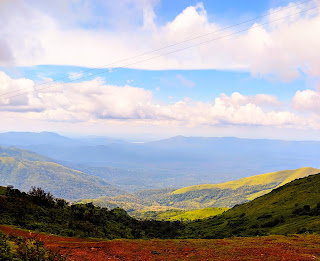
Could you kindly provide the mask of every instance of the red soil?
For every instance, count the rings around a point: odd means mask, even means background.
[[[320,236],[311,235],[299,236],[275,236],[248,238],[237,238],[210,240],[111,240],[113,241],[74,238],[70,238],[45,234],[37,234],[7,226],[0,225],[0,230],[7,234],[25,237],[33,237],[44,242],[45,246],[68,256],[68,260],[80,261],[117,260],[139,260],[143,261],[154,260],[164,260],[168,261],[173,260],[286,260],[290,261],[301,260],[320,260]]]

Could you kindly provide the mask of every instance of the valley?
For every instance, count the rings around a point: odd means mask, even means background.
[[[140,170],[134,168],[128,169],[92,164],[79,164],[74,161],[65,161],[23,148],[0,146],[0,230],[28,237],[23,230],[47,233],[60,236],[36,236],[50,249],[68,255],[68,260],[83,260],[89,260],[97,255],[112,260],[126,259],[130,255],[143,256],[145,260],[173,260],[177,259],[192,260],[200,257],[236,259],[236,255],[231,251],[243,252],[249,259],[257,254],[271,259],[280,257],[284,260],[309,260],[320,255],[307,247],[301,245],[303,241],[309,242],[311,249],[315,246],[320,225],[320,169],[309,167],[277,171],[241,178],[219,183],[210,183],[185,186],[181,183],[178,187],[167,186],[166,178],[172,176],[178,180],[180,174],[171,172],[161,176],[157,172],[153,173],[145,166]],[[155,146],[169,146],[164,141]],[[69,241],[69,236],[73,246],[62,242]],[[291,253],[284,258],[286,251]],[[210,250],[213,243],[214,251]],[[237,247],[240,241],[242,247]],[[61,136],[54,136],[59,140]],[[148,241],[134,241],[138,239]],[[115,250],[109,252],[110,247]],[[106,243],[105,239],[112,240]],[[79,241],[74,237],[80,237]]]

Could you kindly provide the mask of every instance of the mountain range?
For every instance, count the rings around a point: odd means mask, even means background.
[[[139,143],[132,143],[116,139],[99,137],[69,138],[53,133],[0,133],[0,144],[8,146],[12,145],[36,152],[50,158],[54,161],[67,167],[92,174],[105,179],[127,191],[134,192],[143,189],[150,189],[171,187],[176,188],[207,183],[219,183],[264,173],[277,171],[283,169],[295,169],[307,166],[320,168],[318,157],[320,153],[320,141],[292,141],[253,139],[202,137],[187,137],[179,136],[153,142]]]

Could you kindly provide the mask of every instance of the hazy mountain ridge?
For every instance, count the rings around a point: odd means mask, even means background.
[[[320,164],[317,156],[320,152],[320,141],[290,141],[255,139],[200,137],[186,137],[180,136],[158,141],[142,143],[130,143],[108,138],[99,138],[92,142],[86,142],[86,138],[78,139],[72,139],[45,133],[48,136],[56,138],[48,138],[44,144],[41,134],[32,133],[33,137],[39,135],[39,140],[29,140],[19,146],[47,156],[63,164],[84,165],[88,168],[103,167],[119,170],[111,182],[131,191],[136,191],[141,184],[142,188],[181,187],[207,183],[219,183],[268,172],[277,171],[281,169],[294,169],[309,166],[320,168]],[[100,177],[105,174],[101,171],[92,169],[92,173]],[[133,179],[130,175],[140,174],[144,179]],[[0,133],[0,144],[9,141],[2,138]],[[84,170],[79,167],[79,171],[90,172]],[[20,136],[19,132],[13,135]],[[57,141],[58,137],[62,141]],[[127,181],[131,180],[129,185]]]
[[[38,132],[40,133],[32,132],[8,132],[4,133],[0,133],[0,144],[5,145],[21,146],[40,145],[50,145],[70,146],[89,145],[93,146],[98,145],[104,145],[112,143],[126,143],[125,141],[118,139],[109,138],[105,137],[99,137],[91,136],[75,138],[69,138],[53,132]]]

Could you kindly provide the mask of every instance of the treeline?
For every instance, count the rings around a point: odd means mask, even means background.
[[[91,203],[69,205],[65,200],[56,198],[50,193],[44,191],[40,188],[31,187],[33,188],[27,193],[11,188],[7,188],[5,196],[0,196],[0,224],[6,224],[15,225],[22,228],[66,236],[92,237],[113,239],[117,238],[140,239],[161,238],[161,239],[178,237],[180,229],[182,228],[183,224],[179,222],[168,222],[149,220],[140,221],[131,217],[122,209],[118,208],[110,210],[106,208],[102,208],[95,206]]]
[[[91,237],[113,239],[117,238],[140,239],[158,238],[162,239],[175,238],[223,238],[235,236],[263,236],[273,234],[320,233],[320,173],[293,181],[249,202],[236,206],[217,216],[188,222],[172,221],[138,220],[129,216],[125,210],[118,208],[110,210],[106,208],[98,207],[90,203],[69,205],[65,200],[56,198],[39,188],[33,188],[27,193],[14,189],[8,188],[5,195],[0,197],[0,223],[15,225],[22,228],[66,236]],[[188,214],[195,215],[195,211]]]

